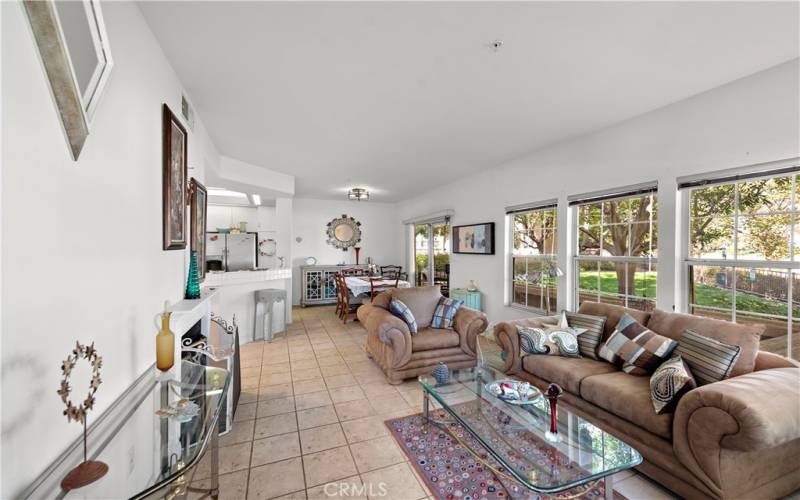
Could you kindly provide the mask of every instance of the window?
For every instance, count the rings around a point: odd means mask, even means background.
[[[509,218],[512,225],[511,280],[511,304],[529,307],[549,314],[558,310],[557,297],[557,279],[560,272],[557,266],[557,209],[553,203],[539,208],[508,212]]]
[[[450,252],[450,227],[449,218],[439,222],[414,224],[414,253],[415,257],[414,266],[415,286],[439,285],[442,295],[449,296],[449,276],[450,266],[449,262]]]
[[[579,197],[570,201],[577,219],[576,228],[577,249],[574,262],[576,299],[578,305],[586,301],[616,304],[631,308],[649,311],[655,308],[657,276],[656,272],[657,244],[657,201],[656,186],[625,190],[608,195]]]
[[[766,326],[761,349],[792,357],[791,338],[797,339],[800,328],[800,253],[798,249],[798,174],[784,174],[754,178],[746,176],[736,180],[709,185],[708,180],[701,186],[680,185],[688,190],[686,201],[688,205],[688,247],[686,263],[688,270],[688,310],[693,314],[745,323],[760,323]]]

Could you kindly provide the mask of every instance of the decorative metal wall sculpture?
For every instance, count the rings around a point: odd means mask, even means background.
[[[361,223],[352,218],[344,214],[340,217],[334,219],[327,224],[327,234],[328,238],[327,243],[344,251],[358,244],[361,240]]]

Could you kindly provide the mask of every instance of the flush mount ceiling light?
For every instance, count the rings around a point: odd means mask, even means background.
[[[258,194],[252,194],[251,197],[253,204],[257,206],[260,206],[262,201],[260,195]]]
[[[348,193],[348,199],[352,201],[369,201],[369,193],[366,189],[362,188],[352,188]]]

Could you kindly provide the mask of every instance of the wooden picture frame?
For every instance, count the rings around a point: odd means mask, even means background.
[[[162,213],[163,235],[163,250],[185,249],[187,242],[186,213],[187,199],[187,171],[188,135],[184,127],[166,104],[163,104],[162,118],[163,136],[162,170],[163,176],[163,202]]]
[[[190,181],[190,202],[190,251],[197,251],[198,259],[199,276],[201,281],[204,280],[206,272],[206,237],[207,215],[207,189],[193,177]]]
[[[483,223],[457,226],[453,226],[452,231],[452,235],[453,253],[458,254],[491,255],[495,253],[495,222]]]

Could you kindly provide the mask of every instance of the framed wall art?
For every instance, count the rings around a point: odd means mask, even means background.
[[[198,259],[199,276],[201,281],[204,279],[206,271],[206,237],[207,215],[207,192],[205,187],[195,179],[193,177],[190,182],[190,251],[197,251]]]
[[[175,115],[170,110],[168,106],[164,103],[162,120],[163,132],[163,246],[163,250],[185,249],[187,242],[186,218],[187,192],[187,150],[188,136],[186,130]]]
[[[452,227],[453,253],[466,254],[493,255],[495,253],[494,222],[457,226]]]

